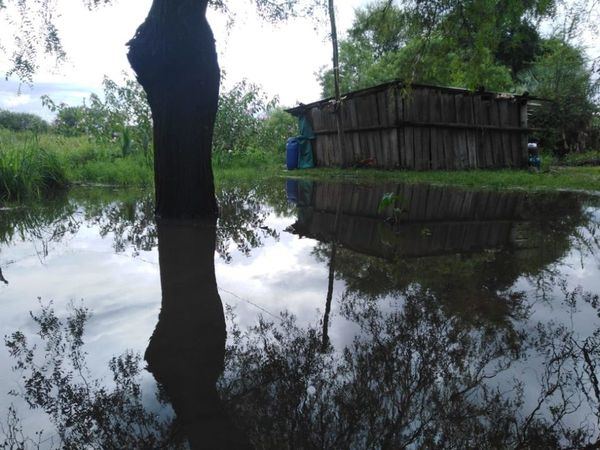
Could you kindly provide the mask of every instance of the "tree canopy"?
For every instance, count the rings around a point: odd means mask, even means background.
[[[507,0],[447,0],[407,3],[400,6],[389,0],[383,0],[369,5],[357,11],[355,19],[346,39],[341,44],[342,75],[344,87],[348,90],[364,87],[392,79],[401,79],[439,84],[464,86],[473,88],[482,85],[493,89],[504,90],[508,89],[519,71],[531,64],[540,51],[539,45],[540,35],[537,26],[540,20],[552,16],[555,3],[551,0],[534,0],[526,2]],[[323,71],[320,75],[324,93],[331,94],[331,71]]]
[[[588,1],[558,2],[554,0],[439,0],[396,3],[392,0],[379,0],[358,10],[347,36],[340,44],[340,65],[342,92],[347,92],[398,79],[408,82],[418,82],[475,89],[481,87],[495,91],[527,92],[550,101],[533,111],[531,126],[551,131],[542,133],[548,148],[560,153],[581,149],[592,144],[590,138],[598,103],[599,83],[592,64],[587,58],[583,47],[577,44],[575,38],[593,19],[584,7]],[[329,68],[319,74],[324,97],[333,96],[333,72]]]

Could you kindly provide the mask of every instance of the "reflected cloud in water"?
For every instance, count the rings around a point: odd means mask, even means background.
[[[302,183],[290,191],[298,206],[289,208],[284,190],[257,187],[229,192],[220,223],[158,222],[146,218],[149,199],[127,205],[112,203],[95,211],[88,206],[79,222],[112,237],[113,250],[146,256],[157,247],[162,296],[158,320],[144,326],[150,339],[144,354],[148,370],[158,382],[158,402],[151,403],[141,394],[143,374],[141,358],[131,351],[110,361],[114,383],[101,382],[94,371],[85,372],[84,325],[93,325],[85,310],[75,308],[66,320],[46,307],[34,317],[43,344],[34,349],[29,334],[16,332],[7,340],[13,361],[23,372],[25,401],[48,412],[61,440],[110,447],[113,434],[133,448],[339,448],[567,448],[599,445],[600,391],[596,362],[600,356],[599,300],[595,290],[577,289],[567,275],[564,262],[576,257],[597,276],[597,254],[598,200],[574,194],[477,193],[437,187],[381,185],[375,187]],[[271,270],[269,285],[277,290],[253,290],[243,274],[254,273],[254,279]],[[237,309],[222,304],[216,279],[239,298]],[[381,208],[380,198],[391,191],[401,204]],[[296,249],[297,268],[284,259],[282,247]],[[262,260],[278,261],[270,252],[280,256],[280,264],[262,270],[256,266]],[[262,308],[260,317],[243,308],[249,300]],[[552,310],[559,321],[543,316],[544,308]],[[314,271],[303,272],[312,258]],[[141,313],[134,311],[119,313],[132,317]],[[41,371],[32,361],[45,361]],[[311,310],[299,316],[289,312]],[[12,427],[21,424],[15,414]],[[253,297],[258,292],[270,298]]]

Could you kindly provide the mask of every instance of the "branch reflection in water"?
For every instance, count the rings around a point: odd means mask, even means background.
[[[224,312],[215,281],[214,254],[218,234],[214,223],[157,223],[162,299],[160,316],[145,355],[149,370],[160,384],[158,394],[163,405],[171,404],[176,418],[148,405],[141,394],[142,358],[129,352],[110,361],[115,383],[108,387],[86,370],[83,340],[88,311],[75,306],[70,317],[61,321],[48,305],[34,316],[43,345],[34,348],[32,338],[18,331],[7,339],[8,348],[24,378],[22,394],[30,406],[45,409],[58,431],[54,441],[55,448],[332,448],[591,448],[599,446],[600,395],[596,363],[600,357],[600,329],[588,335],[552,321],[530,323],[532,298],[510,290],[519,274],[541,278],[555,289],[561,280],[542,271],[567,250],[569,233],[563,228],[548,230],[545,239],[556,243],[539,258],[534,249],[514,258],[510,250],[463,259],[437,254],[426,260],[384,259],[353,253],[349,235],[342,234],[352,222],[343,219],[344,226],[315,250],[330,265],[330,285],[335,274],[346,281],[338,315],[361,329],[354,341],[337,349],[326,337],[329,312],[323,322],[303,326],[287,312],[277,320],[260,319],[257,325],[242,330],[231,308]],[[571,309],[600,308],[597,295],[581,290],[565,290],[562,301]],[[530,364],[537,371],[539,384],[525,387],[514,367]],[[19,420],[13,411],[5,427],[12,442],[0,448],[19,448]],[[449,263],[459,278],[451,285],[439,275]],[[386,237],[385,250],[404,238],[393,230]],[[475,300],[486,301],[482,311],[472,308]],[[320,232],[316,222],[304,221],[305,226]],[[424,235],[422,247],[434,248]],[[368,282],[371,275],[382,282]]]

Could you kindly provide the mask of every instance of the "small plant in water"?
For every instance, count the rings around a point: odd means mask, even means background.
[[[404,208],[396,206],[403,199],[400,195],[392,192],[388,192],[383,194],[379,202],[378,208],[378,212],[381,214],[387,213],[391,209],[391,215],[389,215],[384,219],[389,222],[394,223],[398,222],[401,214],[405,211]]]

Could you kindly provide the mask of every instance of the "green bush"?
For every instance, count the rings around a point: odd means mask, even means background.
[[[297,119],[279,107],[269,112],[268,116],[262,121],[258,137],[258,147],[266,151],[272,152],[279,157],[280,155],[283,163],[285,152],[286,142],[288,138],[293,137],[298,135],[298,126]]]
[[[216,168],[240,166],[258,167],[267,164],[283,162],[284,156],[285,143],[288,137],[297,135],[297,127],[296,120],[290,115],[284,112],[278,105],[277,98],[269,99],[259,86],[244,81],[235,85],[231,90],[221,94],[215,127],[213,145],[213,163]]]
[[[152,141],[152,121],[150,109],[143,88],[134,80],[125,78],[121,85],[105,76],[103,83],[103,101],[97,94],[91,94],[88,101],[78,106],[72,106],[62,103],[57,104],[47,96],[42,97],[43,104],[56,114],[54,129],[58,134],[69,137],[85,136],[99,144],[105,144],[114,143],[119,145],[122,157],[137,152],[149,154]]]

